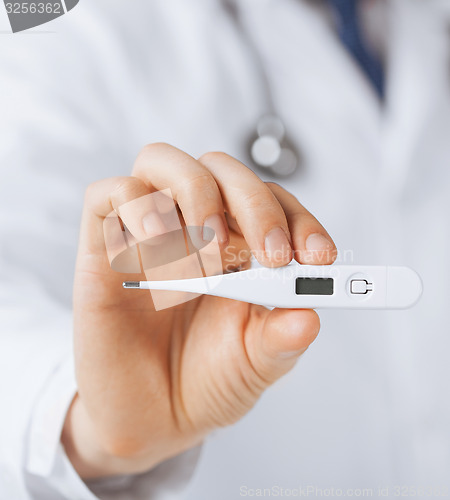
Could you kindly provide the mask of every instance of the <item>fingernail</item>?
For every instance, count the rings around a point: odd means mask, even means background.
[[[166,228],[160,216],[155,212],[150,212],[143,217],[142,222],[143,228],[147,237],[152,237],[166,233]]]
[[[287,359],[301,356],[307,349],[307,347],[294,351],[283,352],[278,354],[278,357],[285,359]]]
[[[216,234],[218,243],[222,245],[228,242],[228,234],[226,229],[224,225],[223,219],[219,214],[215,214],[206,218],[204,222],[202,235],[203,241],[211,242]]]
[[[311,251],[321,251],[332,250],[334,247],[333,243],[327,238],[323,235],[318,233],[313,233],[308,236],[305,243],[306,250]]]
[[[292,254],[292,249],[285,232],[282,228],[278,227],[268,232],[265,238],[265,251],[266,255],[270,260],[281,261],[287,260]]]

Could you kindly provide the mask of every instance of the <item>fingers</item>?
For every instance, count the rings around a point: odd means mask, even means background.
[[[230,156],[223,153],[207,153],[198,160],[213,174],[222,195],[225,208],[232,218],[236,220],[240,229],[258,261],[265,266],[275,267],[288,264],[292,258],[292,250],[288,225],[283,209],[272,192],[262,180],[240,162]]]
[[[202,164],[184,152],[170,145],[157,143],[147,146],[142,150],[135,163],[133,170],[133,174],[143,180],[147,186],[154,190],[171,189],[172,195],[180,207],[187,226],[191,228],[199,227],[204,229],[200,236],[205,242],[210,240],[207,235],[213,230],[217,237],[219,245],[223,247],[228,243],[228,228],[225,220],[223,204],[219,189],[213,176]]]
[[[201,240],[210,241],[211,228],[216,235],[220,246],[225,249],[229,241],[229,232],[225,214],[235,220],[252,252],[261,264],[272,267],[289,264],[295,249],[295,257],[299,262],[307,264],[329,264],[335,259],[335,246],[328,234],[315,218],[291,195],[278,185],[265,183],[239,161],[223,153],[207,153],[197,161],[186,153],[166,144],[154,144],[144,148],[136,161],[133,171],[135,177],[112,179],[91,185],[86,199],[92,216],[88,225],[93,232],[98,231],[99,222],[95,217],[105,217],[113,208],[117,211],[129,230],[139,241],[164,232],[164,224],[155,207],[151,197],[145,194],[170,188],[173,197],[179,206],[186,224],[192,228],[199,228],[200,234],[195,236]]]
[[[320,326],[319,316],[312,310],[289,310],[275,309],[269,312],[265,311],[261,313],[258,309],[250,321],[245,341],[249,359],[254,370],[266,385],[270,385],[287,372],[294,366],[299,356],[304,353],[317,336]]]
[[[218,238],[219,244],[226,246],[229,237],[227,224],[224,215],[224,208],[237,220],[246,240],[259,261],[265,265],[280,266],[288,263],[292,257],[292,251],[289,241],[290,237],[286,219],[280,205],[272,193],[260,179],[240,162],[222,153],[209,153],[197,161],[185,153],[171,146],[164,144],[153,144],[145,148],[136,161],[133,173],[153,189],[157,190],[169,187],[182,212],[187,225],[213,229]]]
[[[104,218],[113,211],[117,213],[131,233],[140,241],[164,232],[164,226],[152,199],[149,189],[142,180],[134,177],[115,177],[92,183],[86,191],[80,238],[80,248],[87,253],[103,253],[105,248],[103,225]]]
[[[266,183],[275,196],[283,209],[287,219],[294,248],[294,257],[300,264],[323,265],[332,264],[336,258],[337,252],[335,245],[328,233],[312,214],[302,206],[294,196],[277,184],[273,183]]]

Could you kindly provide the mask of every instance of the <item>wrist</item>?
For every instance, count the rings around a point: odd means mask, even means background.
[[[66,416],[61,437],[61,442],[70,461],[81,478],[86,479],[124,473],[119,470],[116,470],[117,466],[112,456],[103,449],[98,439],[90,418],[80,398],[77,394],[72,402]]]
[[[126,474],[137,474],[150,470],[158,464],[191,448],[200,444],[202,439],[168,439],[163,443],[155,439],[155,447],[151,451],[137,453],[124,456],[112,446],[105,446],[99,438],[98,432],[81,399],[77,393],[67,413],[61,437],[61,441],[66,453],[74,468],[82,479],[87,479]]]

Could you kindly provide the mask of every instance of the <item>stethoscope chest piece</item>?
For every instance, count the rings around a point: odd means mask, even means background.
[[[280,118],[273,114],[266,114],[257,121],[256,134],[251,138],[249,146],[249,153],[252,160],[256,166],[267,171],[276,176],[284,177],[293,174],[297,169],[299,165],[299,154],[286,136],[284,124]]]

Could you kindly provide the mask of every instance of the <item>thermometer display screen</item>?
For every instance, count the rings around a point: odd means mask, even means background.
[[[300,277],[296,279],[296,295],[333,295],[334,287],[334,282],[333,278],[310,278]]]

